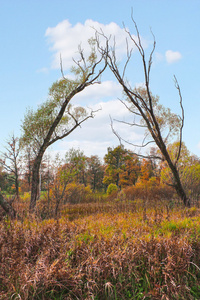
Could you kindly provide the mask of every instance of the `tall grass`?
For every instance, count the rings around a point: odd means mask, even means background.
[[[32,217],[26,218],[22,221],[11,221],[5,218],[0,225],[0,299],[93,299],[166,299],[200,299],[200,219],[199,210],[195,208],[187,209],[182,208],[174,209],[164,206],[157,206],[144,208],[137,203],[125,202],[83,204],[66,206],[59,219],[40,220]]]

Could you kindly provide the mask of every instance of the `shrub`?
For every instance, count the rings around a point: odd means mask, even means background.
[[[112,195],[110,194],[114,193],[118,191],[118,188],[116,184],[111,183],[108,187],[107,190],[107,195]]]
[[[146,182],[147,183],[142,182],[138,182],[135,186],[130,186],[124,189],[123,190],[126,196],[127,201],[128,200],[135,200],[139,199],[141,200],[150,201],[150,203],[168,200],[172,199],[174,194],[174,190],[170,187],[162,184],[157,183],[155,179],[153,178]]]
[[[73,182],[73,183],[68,184],[65,191],[64,202],[65,205],[67,203],[74,204],[87,202],[88,197],[91,196],[92,192],[90,186],[86,186],[86,187],[82,184],[78,184]]]

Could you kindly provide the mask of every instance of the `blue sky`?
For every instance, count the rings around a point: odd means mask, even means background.
[[[76,44],[84,44],[91,33],[90,25],[94,24],[115,35],[121,37],[123,22],[134,35],[135,33],[131,18],[131,6],[133,10],[133,15],[146,46],[147,53],[152,45],[151,27],[157,42],[151,76],[151,88],[153,93],[159,95],[161,103],[169,107],[176,113],[180,113],[178,93],[174,86],[173,77],[175,73],[181,88],[185,113],[185,122],[183,138],[189,150],[200,157],[200,77],[199,73],[200,65],[199,55],[200,51],[200,17],[200,1],[196,0],[111,0],[105,1],[75,0],[71,1],[57,0],[14,0],[4,1],[0,0],[0,35],[1,39],[0,54],[0,127],[0,151],[5,143],[6,139],[14,132],[15,136],[20,136],[20,127],[27,107],[35,108],[46,99],[50,85],[61,76],[59,65],[56,58],[61,53],[64,58],[65,72],[68,73],[71,62],[71,53],[76,53]],[[127,117],[127,113],[116,98],[121,98],[121,91],[112,74],[107,71],[102,80],[102,86],[86,90],[80,97],[73,100],[75,104],[101,107],[102,111],[93,119],[86,123],[69,137],[55,145],[51,150],[65,152],[73,147],[82,149],[88,156],[94,154],[101,156],[105,154],[108,146],[116,146],[118,141],[111,131],[109,115],[118,119]],[[133,85],[143,83],[143,77],[137,55],[134,51],[134,64],[128,75]],[[120,129],[124,137],[134,142],[141,138],[141,134],[133,129]],[[120,48],[123,53],[123,47],[120,43]]]

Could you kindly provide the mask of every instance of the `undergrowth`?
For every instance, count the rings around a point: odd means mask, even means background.
[[[59,219],[40,220],[32,217],[26,218],[22,221],[12,221],[5,218],[0,225],[0,299],[21,299],[25,300],[32,299],[94,299],[98,300],[107,299],[133,299],[137,300],[148,299],[163,299],[167,300],[176,299],[200,299],[200,219],[199,210],[195,208],[187,209],[180,208],[170,210],[164,207],[153,207],[145,210],[132,205],[106,204],[99,205],[99,212],[96,204],[75,205],[71,208],[66,208]]]

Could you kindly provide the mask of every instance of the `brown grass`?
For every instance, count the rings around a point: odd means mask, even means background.
[[[26,218],[23,222],[4,219],[0,225],[0,299],[93,299],[200,299],[200,219],[199,210],[195,208],[189,209],[180,208],[171,210],[164,206],[143,209],[138,203],[118,202],[114,203],[96,204],[98,203],[67,206],[58,220],[51,219],[42,221],[36,218]]]

